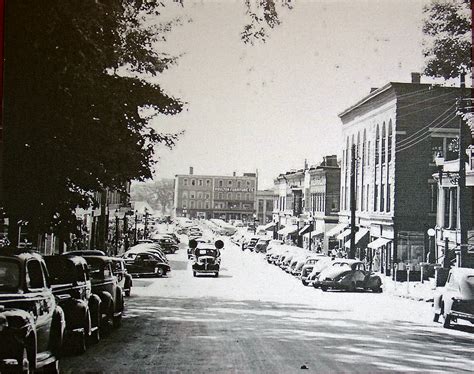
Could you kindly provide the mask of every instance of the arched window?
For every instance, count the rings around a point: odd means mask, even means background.
[[[384,122],[382,127],[382,131],[381,148],[381,162],[382,164],[385,163],[386,157],[386,129],[385,122]]]
[[[188,193],[187,192],[183,192],[182,197],[183,199],[187,199],[188,195]]]
[[[375,143],[375,165],[378,165],[379,161],[379,156],[380,136],[379,126],[378,123],[376,128]]]
[[[241,188],[241,181],[238,181],[237,183],[237,187],[240,188]]]
[[[390,162],[392,158],[392,135],[392,122],[390,119],[388,127],[388,137],[387,158],[388,162]]]
[[[196,185],[196,183],[195,179],[192,179],[191,181],[191,185],[194,186]]]
[[[195,206],[195,201],[190,201],[190,207],[192,210]]]
[[[219,180],[218,185],[219,183],[219,187],[223,187],[223,181],[221,180]]]
[[[183,183],[186,187],[188,184],[188,180],[186,177],[183,181]]]
[[[245,195],[245,200],[249,201],[250,199],[250,195],[251,194],[247,193]]]
[[[223,198],[223,194],[224,193],[220,192],[218,194],[218,199],[222,200]]]
[[[240,192],[236,194],[236,200],[241,200],[241,193]]]
[[[202,202],[198,200],[197,203],[197,207],[198,209],[202,208]]]
[[[210,204],[209,201],[206,201],[205,204],[205,209],[209,209],[210,208]]]
[[[206,181],[206,186],[210,186],[211,182],[210,178],[209,180],[208,178]]]
[[[232,186],[232,180],[228,180],[228,185],[231,186]]]
[[[198,192],[197,194],[197,198],[200,199],[202,199],[203,195],[203,193],[202,192]]]
[[[227,194],[227,199],[230,200],[232,199],[232,194],[233,193],[229,192]]]
[[[366,137],[366,131],[365,128],[363,133],[362,148],[362,159],[361,161],[363,168],[366,164],[366,154],[367,150]]]
[[[184,200],[182,202],[182,208],[187,208],[187,202],[188,201]]]

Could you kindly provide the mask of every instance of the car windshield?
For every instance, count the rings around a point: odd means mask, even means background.
[[[210,256],[217,257],[217,251],[213,249],[197,249],[196,252],[196,256]]]
[[[45,258],[50,278],[51,284],[57,284],[74,283],[76,276],[76,269],[73,263],[66,261],[62,261],[61,262],[62,258],[58,259],[52,258]]]
[[[0,260],[0,292],[9,292],[18,290],[20,283],[20,269],[19,265],[16,261],[8,260]]]

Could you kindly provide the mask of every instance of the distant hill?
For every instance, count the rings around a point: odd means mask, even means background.
[[[169,214],[173,211],[174,197],[174,179],[158,179],[150,182],[142,183],[132,183],[130,194],[131,196],[131,201],[147,201],[150,206],[157,212],[161,212],[163,214]]]

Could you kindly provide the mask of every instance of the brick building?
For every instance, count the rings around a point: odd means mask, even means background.
[[[437,189],[433,176],[435,170],[434,155],[441,150],[448,158],[455,157],[455,142],[458,132],[458,120],[455,107],[456,99],[461,93],[459,88],[434,86],[420,83],[420,76],[414,72],[411,83],[389,83],[375,90],[339,115],[343,126],[343,146],[341,176],[341,202],[340,223],[345,225],[346,230],[336,236],[347,249],[349,240],[351,155],[352,145],[355,145],[356,166],[355,170],[356,224],[358,229],[355,238],[359,253],[368,247],[367,254],[374,258],[377,269],[389,273],[395,263],[401,269],[407,264],[417,265],[426,260],[426,249],[428,245],[427,229],[435,225]]]
[[[230,176],[194,175],[192,166],[188,175],[175,175],[175,191],[174,202],[175,216],[179,217],[200,218],[217,218],[227,220],[236,219],[244,221],[253,221],[253,215],[255,212],[255,203],[257,184],[257,177],[255,173],[244,173],[241,177],[234,174]]]

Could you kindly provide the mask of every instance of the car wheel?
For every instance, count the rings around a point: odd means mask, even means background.
[[[302,284],[305,286],[308,286],[308,282],[304,280],[302,280]]]
[[[193,271],[193,276],[196,277],[197,275],[196,271]]]
[[[450,314],[446,314],[444,317],[444,321],[443,326],[445,328],[450,328],[451,326],[451,318]]]
[[[439,320],[440,314],[438,313],[434,313],[433,320],[433,322],[439,322]]]
[[[90,343],[98,343],[100,340],[101,319],[101,311],[100,313],[101,306],[99,302],[97,305],[97,310],[93,310],[91,317],[91,325],[94,329],[91,334],[89,340],[90,338]]]
[[[214,275],[215,279],[216,278],[219,276],[219,272],[216,272]]]
[[[352,292],[353,292],[357,289],[356,288],[355,282],[351,282],[348,288],[347,287],[347,291]]]
[[[326,286],[321,286],[322,291],[326,292],[328,289],[328,287]]]
[[[158,266],[155,270],[155,274],[159,277],[162,277],[164,275],[164,271],[163,268],[159,267]]]

